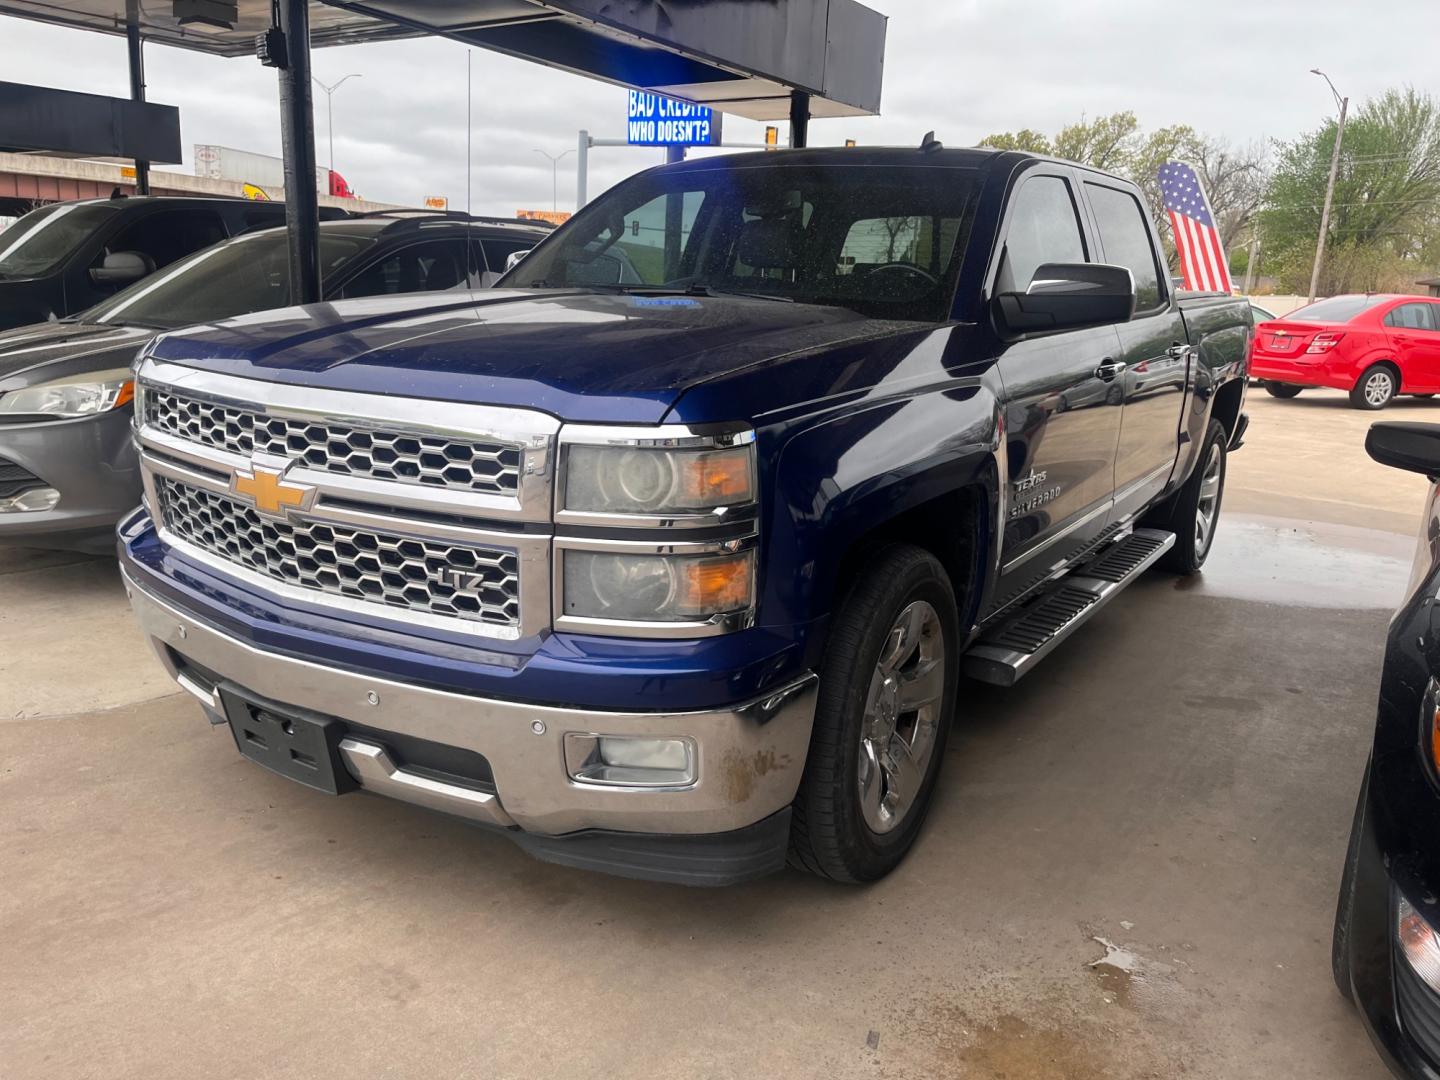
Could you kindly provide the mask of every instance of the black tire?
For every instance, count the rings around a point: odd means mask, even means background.
[[[1378,411],[1390,404],[1400,391],[1400,378],[1398,370],[1389,363],[1381,362],[1372,365],[1363,372],[1349,393],[1350,404],[1355,408],[1368,411]]]
[[[952,720],[959,667],[958,615],[950,581],[942,565],[928,552],[912,545],[898,544],[883,548],[865,561],[865,566],[840,606],[831,628],[821,666],[817,708],[810,748],[793,811],[789,860],[792,866],[841,882],[866,882],[884,877],[901,861],[918,836],[932,797]],[[862,738],[867,730],[866,707],[884,650],[902,638],[891,639],[898,618],[914,604],[924,601],[937,619],[926,624],[931,651],[937,631],[943,646],[943,668],[929,726],[935,724],[930,753],[914,796],[887,832],[871,828],[862,805]],[[889,720],[897,735],[908,714],[900,713]],[[916,732],[923,710],[913,713]],[[917,645],[917,665],[924,658]]]
[[[1270,381],[1266,381],[1262,384],[1269,395],[1278,399],[1290,399],[1299,395],[1304,387]]]
[[[1160,526],[1176,534],[1176,543],[1159,561],[1159,566],[1174,573],[1187,575],[1198,571],[1206,561],[1218,526],[1228,460],[1227,433],[1221,422],[1212,418],[1192,473],[1173,498],[1170,510]],[[1211,471],[1212,454],[1217,454],[1219,486],[1207,508],[1208,526],[1202,538],[1199,527],[1202,510],[1202,492],[1207,474]]]
[[[1357,800],[1341,881],[1333,930],[1331,957],[1332,975],[1338,990],[1345,999],[1354,1002],[1349,954],[1348,938],[1354,903],[1354,887],[1363,827],[1364,807],[1367,800],[1369,767],[1367,762],[1366,777]]]

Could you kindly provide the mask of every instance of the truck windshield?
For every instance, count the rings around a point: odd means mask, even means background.
[[[846,307],[874,317],[940,322],[946,320],[971,220],[976,181],[972,170],[940,166],[783,166],[768,164],[662,171],[623,182],[595,201],[498,283],[503,287],[560,288],[574,287],[639,292],[729,293]]]
[[[71,202],[43,207],[21,217],[0,234],[0,279],[27,279],[47,274],[61,266],[76,249],[118,211],[113,205]]]
[[[140,281],[80,315],[79,322],[140,325],[164,329],[176,328],[289,305],[288,254],[284,229],[275,229],[243,236],[210,247]],[[332,232],[321,228],[320,255],[322,275],[327,277],[375,243],[372,237]]]

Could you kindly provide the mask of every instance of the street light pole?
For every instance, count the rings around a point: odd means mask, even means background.
[[[558,210],[558,162],[574,150],[567,150],[558,155],[552,155],[545,151],[533,147],[533,151],[549,159],[552,165],[552,212]]]
[[[353,78],[364,77],[356,72],[344,76],[332,85],[327,86],[316,77],[314,81],[327,95],[327,129],[329,145],[329,171],[333,173],[334,169],[333,105],[333,93],[347,80]]]
[[[1318,68],[1310,71],[1325,79],[1339,107],[1339,118],[1330,167],[1308,297],[1308,303],[1314,303],[1316,296],[1321,272],[1338,169],[1339,160],[1348,107],[1348,97],[1342,97],[1326,74]]]

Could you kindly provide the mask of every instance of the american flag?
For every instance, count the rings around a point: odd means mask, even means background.
[[[1165,207],[1169,214],[1179,255],[1184,287],[1190,290],[1231,292],[1232,287],[1226,256],[1208,199],[1195,169],[1187,164],[1172,162],[1161,166],[1158,175]]]

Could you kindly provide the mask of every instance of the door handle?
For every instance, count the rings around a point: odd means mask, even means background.
[[[1095,377],[1104,381],[1110,381],[1125,371],[1126,365],[1123,361],[1117,361],[1107,357],[1095,370]]]
[[[1166,350],[1166,356],[1172,359],[1184,359],[1190,353],[1190,348],[1189,344],[1175,343]]]

